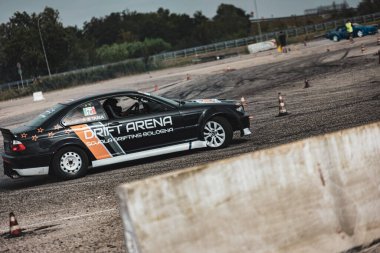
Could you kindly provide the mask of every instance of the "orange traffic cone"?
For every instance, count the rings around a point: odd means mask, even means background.
[[[279,115],[277,116],[283,116],[288,115],[288,113],[285,107],[285,101],[281,94],[282,93],[278,93],[279,107]]]
[[[16,237],[21,235],[21,229],[18,224],[17,220],[13,212],[12,212],[9,214],[10,218],[10,234],[12,237]]]
[[[237,69],[231,68],[228,64],[227,67],[224,71],[227,72],[235,71]]]
[[[361,44],[361,49],[362,55],[366,50],[364,44]]]
[[[158,85],[156,84],[155,83],[154,90],[154,91],[158,91],[159,89]]]

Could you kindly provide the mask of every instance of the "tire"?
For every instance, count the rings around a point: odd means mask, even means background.
[[[85,152],[80,148],[72,146],[63,148],[56,153],[53,158],[52,163],[52,168],[54,172],[56,177],[60,179],[66,180],[78,178],[83,176],[87,173],[88,163],[88,158]]]
[[[206,142],[207,147],[211,149],[215,149],[227,147],[230,143],[232,139],[233,135],[233,133],[232,128],[230,124],[225,118],[219,117],[215,117],[207,121],[203,128],[203,135]]]
[[[339,41],[339,37],[336,35],[334,35],[332,39],[334,42],[338,42]]]
[[[363,37],[364,35],[363,31],[359,30],[357,32],[357,36],[359,37]]]

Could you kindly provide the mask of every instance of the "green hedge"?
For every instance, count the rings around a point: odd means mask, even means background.
[[[155,38],[151,39],[147,38],[143,41],[128,42],[117,44],[117,43],[110,45],[105,45],[97,49],[96,50],[96,61],[98,64],[115,62],[130,58],[134,58],[145,57],[148,55],[152,55],[157,54],[161,52],[171,50],[171,45],[163,40],[159,38]]]

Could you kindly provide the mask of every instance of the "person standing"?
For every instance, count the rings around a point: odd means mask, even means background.
[[[348,37],[351,43],[353,43],[354,42],[353,37],[353,27],[351,22],[349,21],[351,20],[347,20],[346,24],[345,25],[348,35]]]
[[[286,45],[287,45],[286,40],[286,34],[282,31],[281,30],[278,36],[278,41],[280,45],[281,49],[282,52],[285,53],[287,52]]]

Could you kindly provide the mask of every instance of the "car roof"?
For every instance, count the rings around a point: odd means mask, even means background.
[[[133,90],[119,90],[117,91],[108,92],[102,93],[98,93],[88,94],[88,95],[77,98],[66,100],[65,102],[61,102],[60,104],[67,105],[71,105],[80,104],[85,102],[89,100],[97,99],[112,96],[124,95],[129,94],[129,95],[138,94],[146,94],[141,92]]]

